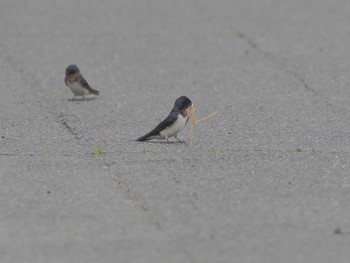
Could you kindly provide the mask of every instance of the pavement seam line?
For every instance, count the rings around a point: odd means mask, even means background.
[[[319,94],[315,89],[311,88],[309,84],[305,81],[305,79],[301,77],[299,73],[298,74],[295,70],[287,69],[291,67],[291,66],[286,63],[284,59],[280,59],[273,54],[265,51],[257,44],[250,38],[245,35],[245,34],[241,36],[251,47],[252,48],[269,60],[274,61],[274,60],[279,62],[280,63],[282,67],[278,68],[283,70],[282,71],[288,74],[291,74],[304,88],[306,90],[310,92],[315,95],[319,95]]]

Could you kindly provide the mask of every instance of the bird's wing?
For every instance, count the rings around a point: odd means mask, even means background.
[[[157,126],[153,131],[157,131],[159,133],[163,130],[175,123],[178,118],[178,114],[180,114],[176,111],[173,111],[172,113],[168,115],[166,119],[165,119],[159,124]]]
[[[154,136],[159,135],[161,131],[165,129],[175,123],[178,118],[178,111],[172,111],[167,117],[166,119],[165,119],[159,124],[150,132],[143,136],[137,139],[139,141],[148,140],[146,139],[151,139],[150,137]]]
[[[66,86],[68,86],[68,81],[66,76],[64,80]]]
[[[85,88],[91,93],[98,95],[99,93],[99,91],[95,90],[92,88],[91,87],[81,74],[80,75],[78,79],[78,80],[84,88]]]
[[[81,83],[81,85],[85,88],[90,91],[92,89],[88,83],[81,74],[78,79],[79,83]]]

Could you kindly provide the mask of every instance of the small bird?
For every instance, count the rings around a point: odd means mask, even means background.
[[[187,110],[192,104],[191,100],[185,96],[181,96],[176,100],[173,108],[168,116],[156,127],[150,132],[143,136],[137,139],[137,141],[143,141],[155,139],[165,139],[169,142],[169,137],[175,137],[181,143],[177,136],[180,131],[183,130],[189,119]]]
[[[73,93],[74,95],[73,100],[77,96],[82,96],[84,100],[85,99],[85,95],[90,94],[92,94],[99,95],[99,91],[92,89],[88,83],[84,78],[80,72],[79,68],[76,65],[72,64],[67,67],[65,73],[65,83],[70,89]]]

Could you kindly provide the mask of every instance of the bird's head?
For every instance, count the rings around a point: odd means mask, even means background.
[[[192,105],[192,103],[190,99],[189,98],[185,96],[180,96],[182,97],[177,98],[174,105],[174,108],[177,108],[179,110],[185,110]]]
[[[76,80],[80,74],[80,70],[79,69],[76,65],[72,64],[73,65],[69,65],[66,69],[65,74],[67,78],[70,82],[72,82]]]

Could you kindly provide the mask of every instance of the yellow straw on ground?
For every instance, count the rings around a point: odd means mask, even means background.
[[[218,113],[215,112],[211,113],[207,115],[208,116],[202,118],[198,120],[196,120],[195,114],[196,110],[194,106],[194,104],[192,104],[188,109],[188,114],[191,120],[190,123],[190,131],[188,144],[191,145],[193,142],[193,140],[194,126],[202,122],[204,122],[213,117]]]

